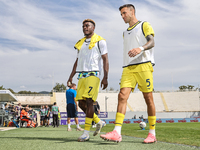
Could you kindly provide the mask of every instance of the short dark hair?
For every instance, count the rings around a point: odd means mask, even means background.
[[[56,105],[56,102],[54,102],[54,105]]]
[[[83,25],[85,22],[91,22],[94,26],[95,28],[95,22],[91,19],[86,19],[83,21]]]
[[[135,6],[131,4],[126,4],[124,5],[123,5],[119,7],[119,11],[121,11],[121,9],[125,7],[130,8],[132,7],[135,11]]]

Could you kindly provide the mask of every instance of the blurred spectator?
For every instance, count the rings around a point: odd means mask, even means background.
[[[5,106],[4,103],[1,103],[0,105],[0,109],[1,109],[5,110]]]
[[[131,119],[136,119],[136,115],[133,115],[135,116]]]
[[[27,107],[29,110],[29,106],[28,103],[25,107],[25,111]]]
[[[27,112],[29,112],[29,108],[27,107],[26,106],[26,110],[23,114],[23,116],[21,120],[24,121],[28,122],[27,123],[27,128],[37,127],[37,125],[30,117],[29,113]]]
[[[33,111],[33,110],[30,106],[29,108],[29,112],[28,112],[31,116]]]
[[[54,129],[56,125],[58,128],[58,123],[59,125],[58,120],[59,122],[58,117],[58,113],[59,111],[60,113],[59,108],[56,104],[56,102],[54,102],[54,105],[52,107],[53,121],[53,123]]]
[[[138,118],[141,119],[143,122],[144,117],[143,119],[143,115],[140,115],[142,116]]]
[[[15,111],[15,107],[12,102],[11,104],[10,102],[8,109],[8,112],[12,117],[14,120],[16,116]]]
[[[49,127],[50,113],[50,109],[47,104],[46,106],[45,104],[45,119],[47,122],[46,128],[47,127]]]
[[[44,125],[45,117],[45,108],[43,104],[42,107],[40,110],[40,114],[41,120],[40,118],[41,124],[42,127]]]
[[[9,111],[9,107],[7,103],[5,103],[5,111],[8,112]]]
[[[9,112],[14,112],[15,111],[13,106],[10,102],[8,109],[9,109]]]
[[[17,111],[21,111],[22,105],[21,107],[21,102],[20,104],[19,102],[17,107],[16,105]]]
[[[29,109],[29,111],[28,112],[31,118],[33,119],[32,114],[33,116],[33,110],[30,106]]]
[[[71,87],[67,90],[66,91],[66,95],[67,111],[67,124],[68,126],[67,131],[71,131],[71,118],[74,118],[76,125],[77,129],[76,127],[76,131],[81,131],[85,130],[83,129],[79,126],[78,115],[78,102],[76,100],[76,94],[77,96],[76,88],[76,84],[73,83],[69,86]]]
[[[20,113],[20,118],[21,122],[20,126],[24,126],[23,125],[24,122],[21,120],[24,116],[25,110],[22,106]]]
[[[13,119],[17,119],[18,117],[18,111],[16,106],[13,106],[13,111],[14,109],[13,115]]]

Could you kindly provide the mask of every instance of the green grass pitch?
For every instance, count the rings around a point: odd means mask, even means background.
[[[83,133],[80,131],[76,131],[74,126],[71,132],[67,132],[67,126],[60,126],[59,128],[47,127],[27,128],[23,128],[12,130],[4,131],[0,131],[0,150],[10,150],[14,149],[27,150],[62,150],[66,149],[73,150],[82,150],[87,149],[94,150],[92,149],[101,150],[127,150],[131,149],[152,150],[181,150],[200,149],[200,123],[172,123],[174,124],[166,123],[162,123],[156,125],[156,133],[158,142],[153,144],[142,144],[148,133],[148,123],[146,130],[140,130],[138,124],[124,124],[122,128],[122,142],[118,143],[111,142],[102,140],[98,135],[94,137],[93,135],[94,128],[90,133],[90,140],[86,142],[77,142],[77,138]],[[102,134],[103,133],[113,130],[114,126],[113,124],[105,126],[102,130]],[[176,142],[178,144],[172,144]]]

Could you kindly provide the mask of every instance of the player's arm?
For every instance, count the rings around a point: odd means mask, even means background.
[[[74,101],[76,105],[76,109],[78,112],[78,104],[76,100],[76,98],[74,98]]]
[[[76,109],[78,112],[78,101],[77,103],[76,98],[77,92],[75,90],[74,97],[74,101],[76,105]]]
[[[146,35],[147,43],[143,46],[141,46],[145,49],[143,50],[147,50],[153,48],[155,44],[153,35],[148,35],[147,37]]]
[[[147,41],[147,43],[141,47],[143,47],[142,50],[144,47],[144,50],[148,50],[154,47],[155,44],[154,39],[154,31],[151,25],[149,24],[151,23],[145,22],[144,21],[142,28],[144,35]]]
[[[148,50],[154,47],[155,43],[154,44],[154,39],[153,35],[148,35],[147,37],[146,35],[147,43],[141,47],[135,48],[129,51],[128,53],[129,57],[133,57],[142,52],[143,49],[143,51]]]
[[[140,47],[136,48],[133,49],[128,52],[129,57],[133,57],[135,56],[143,51],[148,50],[154,47],[155,44],[154,39],[154,31],[150,24],[148,22],[144,22],[143,25],[143,27],[142,27],[144,35],[147,41],[148,42],[144,45]]]
[[[101,87],[104,87],[102,88],[103,90],[107,88],[108,84],[108,80],[107,82],[108,77],[109,65],[108,58],[108,54],[107,53],[103,55],[102,54],[103,64],[104,76],[101,82]]]
[[[72,82],[72,80],[75,74],[76,74],[76,70],[77,66],[78,58],[77,58],[73,66],[73,68],[69,78],[67,82],[67,86],[70,87],[70,85]]]

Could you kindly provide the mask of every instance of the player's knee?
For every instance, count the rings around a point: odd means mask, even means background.
[[[147,105],[154,105],[153,98],[151,94],[144,94],[144,98]]]
[[[121,91],[118,95],[118,102],[126,102],[128,98],[128,96],[122,92]]]

